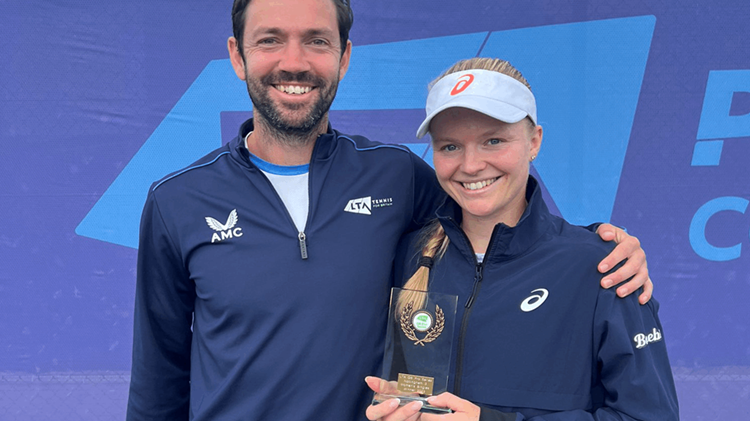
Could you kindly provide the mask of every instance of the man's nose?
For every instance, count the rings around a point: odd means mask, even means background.
[[[282,56],[279,62],[279,69],[291,73],[298,73],[305,72],[310,70],[310,64],[304,46],[297,42],[290,42],[282,52]]]

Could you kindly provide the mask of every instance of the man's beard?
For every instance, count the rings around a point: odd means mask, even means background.
[[[324,79],[312,75],[306,72],[296,74],[283,71],[277,74],[268,75],[259,80],[246,75],[247,89],[253,104],[256,123],[261,125],[273,132],[274,137],[287,143],[295,144],[306,143],[316,138],[318,133],[311,137],[313,133],[330,108],[336,93],[338,84],[338,78],[328,85]],[[319,92],[318,98],[312,105],[312,109],[297,122],[285,117],[270,97],[267,89],[276,89],[273,85],[290,84],[294,82],[308,83],[314,85]],[[305,104],[288,105],[284,107],[293,112],[309,105]]]

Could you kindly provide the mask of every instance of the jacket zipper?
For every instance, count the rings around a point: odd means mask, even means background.
[[[299,245],[301,254],[301,258],[304,260],[308,258],[306,239],[306,236],[304,232],[299,232],[298,237],[299,241]]]
[[[312,164],[313,158],[316,154],[316,151],[318,147],[317,139],[312,152],[308,170],[308,213],[307,220],[305,224],[305,228],[307,227],[310,217],[310,210],[312,206]],[[307,260],[308,258],[307,236],[305,231],[298,231],[297,236],[300,252],[301,260]],[[281,203],[286,212],[288,219],[292,224],[292,225],[296,230],[296,226],[286,206],[273,185],[268,178],[264,176],[268,184],[274,192]],[[262,170],[258,169],[262,173]]]
[[[492,244],[495,237],[496,225],[493,229],[492,235],[488,244],[482,263],[478,263],[475,256],[475,274],[472,292],[464,305],[465,309],[462,319],[461,327],[459,332],[454,383],[453,394],[460,395],[461,381],[463,366],[463,359],[465,340],[465,333],[467,328],[472,307],[480,291],[483,278],[483,271],[491,250]],[[459,231],[463,233],[467,243],[471,248],[471,244],[463,229]],[[451,222],[454,219],[450,218]]]
[[[305,229],[309,226],[312,203],[312,195],[313,191],[312,186],[312,174],[313,162],[319,143],[317,139],[316,140],[311,156],[308,168],[308,210],[307,219],[305,225]],[[307,238],[306,234],[303,230],[298,233],[298,237],[301,259],[306,260],[308,259]]]
[[[475,273],[474,284],[473,288],[472,293],[465,304],[465,308],[470,309],[478,293],[480,286],[480,284],[483,278],[483,273],[484,263],[481,264],[477,263],[475,267]]]
[[[305,231],[298,231],[297,234],[298,243],[300,250],[301,259],[305,260],[308,259],[307,241],[307,237]],[[269,185],[276,195],[279,201],[282,205],[288,218],[292,225],[296,229],[296,225],[293,220],[285,204],[278,194],[273,185],[265,176],[268,185]],[[308,221],[309,219],[309,210],[310,204],[308,204]],[[310,194],[308,191],[308,195]]]
[[[484,261],[481,263],[475,263],[475,275],[472,293],[464,306],[465,310],[462,319],[461,327],[459,332],[456,361],[456,365],[453,394],[459,395],[461,386],[462,368],[465,340],[465,334],[473,304],[479,292],[483,278]]]

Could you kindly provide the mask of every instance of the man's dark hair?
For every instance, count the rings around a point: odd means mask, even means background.
[[[349,32],[353,23],[353,14],[349,0],[332,0],[336,7],[338,27],[341,45],[341,55],[343,56],[349,36]],[[237,46],[244,61],[243,40],[246,17],[246,11],[248,6],[252,0],[235,0],[232,9],[233,36],[237,41]]]

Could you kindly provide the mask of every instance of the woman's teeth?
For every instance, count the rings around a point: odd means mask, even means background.
[[[490,185],[496,181],[499,177],[495,178],[478,182],[466,183],[462,183],[463,187],[469,190],[477,190],[487,186]]]

